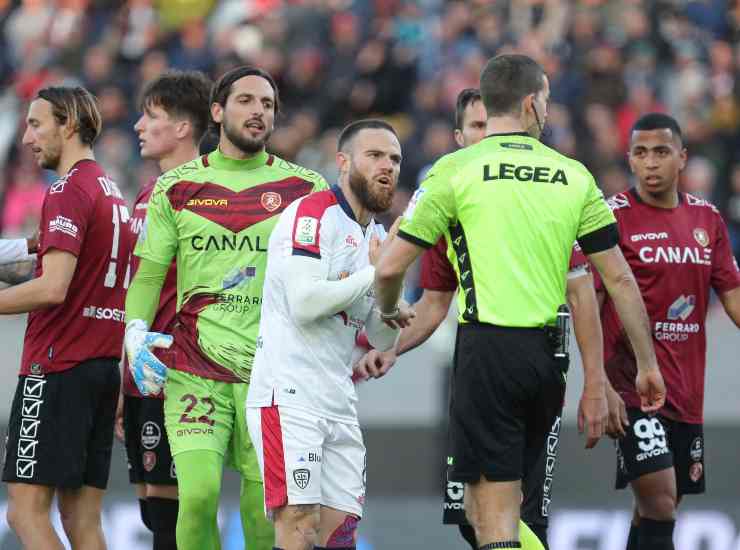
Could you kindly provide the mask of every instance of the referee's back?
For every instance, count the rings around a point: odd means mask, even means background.
[[[403,236],[423,246],[431,246],[436,240],[435,232],[440,230],[450,244],[449,253],[457,272],[460,285],[458,301],[461,323],[481,322],[510,327],[537,327],[553,322],[558,306],[564,302],[566,275],[573,243],[577,238],[586,251],[611,246],[614,218],[592,176],[582,164],[559,153],[525,133],[492,134],[477,144],[444,156],[433,166],[413,199],[401,228]]]

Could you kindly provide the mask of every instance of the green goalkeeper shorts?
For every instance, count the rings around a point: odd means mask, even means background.
[[[229,383],[205,378],[168,368],[168,375],[165,387],[165,425],[173,457],[183,452],[195,450],[212,450],[228,458],[228,463],[238,471],[245,478],[251,481],[261,481],[260,473],[255,450],[250,440],[246,424],[245,403],[248,387],[247,383]]]

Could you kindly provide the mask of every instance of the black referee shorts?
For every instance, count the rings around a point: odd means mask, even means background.
[[[458,327],[450,402],[450,466],[447,478],[452,481],[471,483],[477,482],[483,474],[488,481],[513,481],[525,479],[546,453],[547,439],[562,406],[565,389],[565,376],[553,356],[553,352],[544,330],[533,328],[514,328],[480,324],[469,324]]]

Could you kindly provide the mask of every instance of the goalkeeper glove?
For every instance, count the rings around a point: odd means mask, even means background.
[[[167,376],[166,366],[154,356],[152,348],[169,348],[173,341],[173,336],[155,332],[149,332],[146,321],[138,319],[129,322],[126,326],[124,343],[130,369],[137,387],[143,395],[157,395],[163,387]]]

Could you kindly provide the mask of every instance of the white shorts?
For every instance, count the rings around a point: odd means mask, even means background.
[[[288,505],[319,504],[361,517],[365,498],[366,451],[359,426],[335,422],[299,409],[274,406],[255,408],[248,407],[246,411],[249,434],[255,448],[264,483],[265,508],[269,515],[272,510]]]

